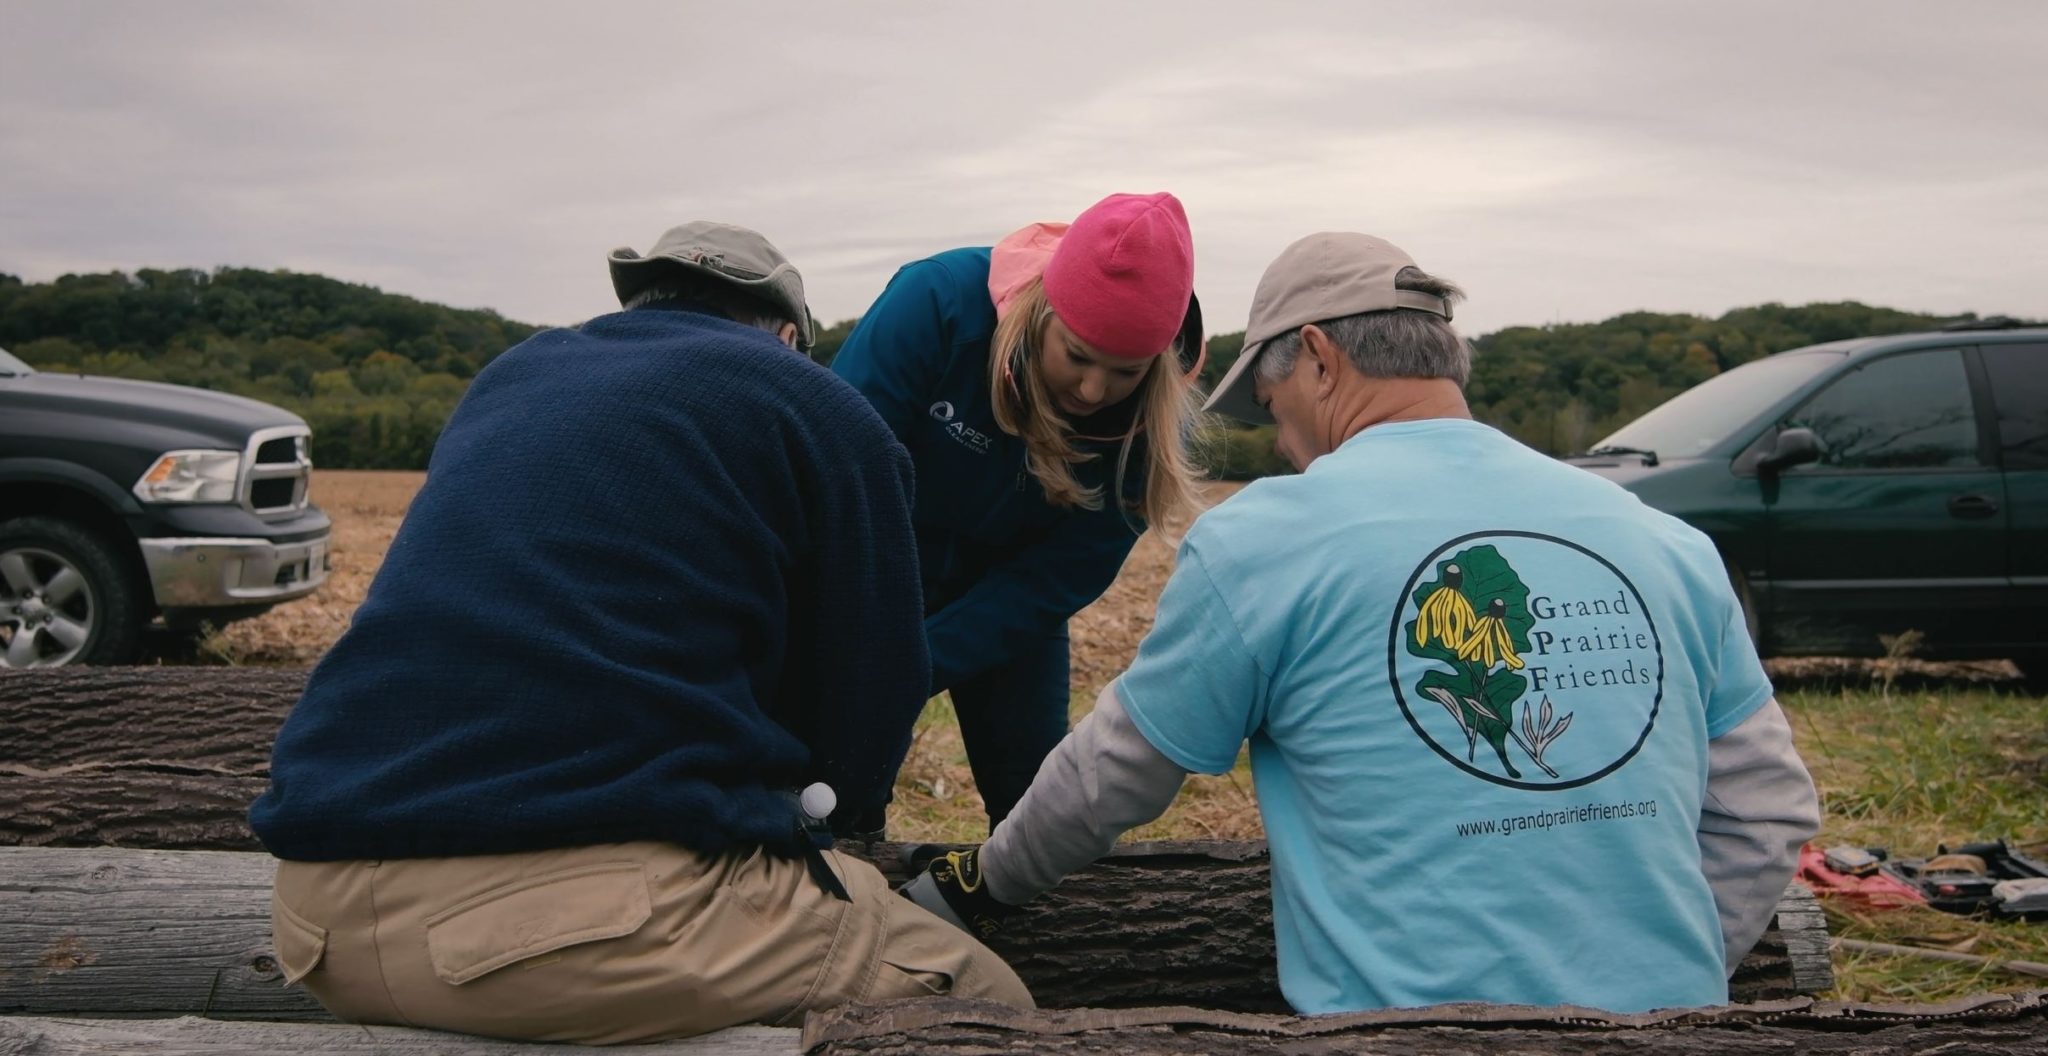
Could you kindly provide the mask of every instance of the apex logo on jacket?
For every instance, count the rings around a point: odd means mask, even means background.
[[[943,424],[944,432],[953,440],[977,454],[985,454],[989,452],[992,439],[990,435],[966,425],[963,421],[957,420],[954,405],[948,401],[941,400],[932,404],[929,410],[931,417]]]

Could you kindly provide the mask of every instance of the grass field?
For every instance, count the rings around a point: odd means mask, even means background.
[[[1819,845],[1885,846],[1902,855],[1930,856],[1938,845],[2006,837],[2016,845],[2048,856],[2048,702],[2010,692],[1929,685],[1907,691],[1878,685],[1852,665],[1850,684],[1793,681],[1815,665],[1772,663],[1802,753],[1823,793],[1825,820]],[[200,644],[201,662],[309,664],[345,629],[423,475],[419,473],[319,471],[312,496],[335,519],[334,576],[319,595],[216,633]],[[891,838],[967,842],[985,837],[986,825],[950,708],[942,697],[927,708],[899,778]],[[1085,714],[1096,692],[1126,665],[1151,623],[1157,596],[1171,570],[1171,550],[1150,535],[1141,541],[1114,587],[1074,620],[1074,717]],[[1926,910],[1862,911],[1831,904],[1831,921],[1837,936],[1927,946],[2008,959],[2048,961],[2048,924],[1994,924]],[[2048,987],[2048,981],[1953,964],[1837,952],[1838,997],[1860,1000],[1936,1000],[1977,991]],[[1249,772],[1241,760],[1235,773],[1192,779],[1166,817],[1132,834],[1135,839],[1256,838],[1262,835]]]

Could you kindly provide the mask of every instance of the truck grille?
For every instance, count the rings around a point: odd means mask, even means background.
[[[306,508],[308,485],[312,464],[308,452],[309,428],[299,425],[260,430],[251,436],[245,457],[246,463],[241,491],[241,504],[256,515],[274,517],[294,515]]]
[[[295,462],[298,458],[301,439],[294,437],[281,437],[260,443],[255,454],[255,462],[260,463],[278,464]]]
[[[297,500],[297,483],[290,479],[265,479],[253,481],[251,485],[251,503],[257,511],[262,512],[293,507]]]

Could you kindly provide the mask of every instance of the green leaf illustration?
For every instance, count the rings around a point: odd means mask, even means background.
[[[1528,634],[1535,621],[1528,607],[1529,589],[1493,545],[1487,544],[1465,549],[1444,563],[1459,565],[1464,571],[1462,590],[1476,611],[1484,612],[1494,599],[1504,600],[1506,607],[1505,623],[1510,633],[1510,638],[1519,653],[1530,648]]]
[[[1432,689],[1440,688],[1449,692],[1459,700],[1475,696],[1471,680],[1462,669],[1455,673],[1432,669],[1424,674],[1417,684],[1416,688],[1418,693],[1427,697]]]
[[[1535,621],[1528,607],[1528,588],[1494,545],[1485,544],[1464,549],[1437,562],[1434,580],[1419,584],[1411,599],[1418,617],[1403,626],[1404,640],[1410,654],[1443,663],[1451,670],[1434,669],[1425,673],[1415,685],[1419,695],[1451,710],[1467,739],[1468,759],[1480,737],[1491,747],[1508,777],[1522,777],[1507,754],[1507,742],[1513,737],[1516,704],[1529,685],[1527,678],[1506,666],[1491,671],[1483,662],[1457,657],[1458,642],[1449,641],[1440,627],[1456,624],[1456,616],[1446,621],[1441,598],[1434,620],[1425,612],[1428,601],[1441,590],[1453,586],[1476,614],[1497,615],[1517,653],[1530,649],[1529,632]],[[1418,624],[1424,624],[1424,642],[1416,642]]]
[[[1519,653],[1530,649],[1528,634],[1535,621],[1527,605],[1529,590],[1492,544],[1485,544],[1463,550],[1437,561],[1434,578],[1418,585],[1411,597],[1411,602],[1418,614],[1427,598],[1446,585],[1447,570],[1454,565],[1461,570],[1459,589],[1475,612],[1484,612],[1494,599],[1501,599],[1506,607],[1505,623],[1514,646]],[[1416,620],[1408,620],[1403,627],[1403,639],[1412,655],[1452,664],[1457,664],[1456,643],[1447,644],[1434,635],[1421,645],[1416,644]]]

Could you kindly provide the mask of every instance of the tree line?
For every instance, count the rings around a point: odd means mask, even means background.
[[[540,329],[485,310],[456,309],[310,274],[223,267],[68,275],[47,283],[29,283],[0,274],[0,345],[39,370],[96,374],[196,386],[256,398],[285,408],[305,418],[312,430],[315,465],[348,468],[423,468],[443,425],[471,379],[490,359]]]
[[[69,275],[41,284],[0,273],[0,345],[40,370],[108,375],[197,386],[261,399],[297,413],[312,426],[315,464],[338,468],[423,468],[445,421],[472,377],[497,355],[540,329],[481,309],[456,309],[313,274],[222,267]],[[1933,328],[1955,319],[1840,301],[1800,306],[1771,304],[1735,309],[1717,317],[1636,311],[1593,323],[1511,327],[1477,337],[1468,394],[1476,416],[1551,455],[1576,452],[1684,389],[1763,355],[1822,341]],[[1216,423],[1203,434],[1203,454],[1214,475],[1239,480],[1288,470],[1272,449],[1272,431]],[[1202,381],[1212,388],[1240,354],[1243,334],[1212,335]],[[844,320],[824,329],[812,355],[828,364],[858,320]]]

